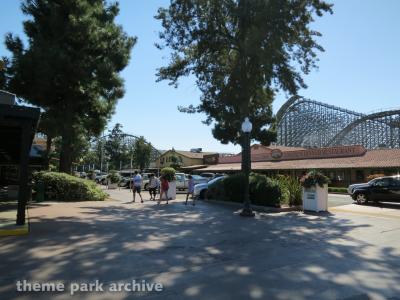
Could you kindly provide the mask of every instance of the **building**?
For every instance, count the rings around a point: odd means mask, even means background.
[[[366,182],[368,176],[372,174],[383,174],[390,175],[399,174],[400,170],[400,149],[376,149],[368,150],[361,145],[349,146],[341,146],[321,148],[312,148],[308,149],[300,147],[270,146],[253,145],[251,148],[251,169],[256,172],[264,173],[268,175],[283,174],[299,177],[303,175],[311,169],[316,169],[320,170],[330,178],[333,186],[346,186],[352,183]],[[230,173],[240,171],[241,167],[241,153],[234,156],[220,158],[212,164],[197,171],[201,172],[221,172]]]
[[[204,162],[204,158],[211,155],[217,155],[217,152],[203,152],[201,148],[190,149],[190,151],[176,150],[173,148],[169,150],[162,153],[157,163],[157,168],[171,167],[171,166],[175,167],[179,166],[179,168],[187,171],[204,167],[207,165]]]
[[[26,204],[30,197],[29,178],[30,153],[32,143],[36,130],[37,125],[40,115],[40,110],[36,108],[15,105],[15,95],[4,91],[0,91],[0,140],[3,141],[0,145],[0,190],[3,191],[7,190],[7,197],[17,198],[18,202],[16,225],[23,225],[25,222],[25,210]],[[15,187],[17,192],[14,196],[14,192],[10,193],[11,189],[13,192]]]

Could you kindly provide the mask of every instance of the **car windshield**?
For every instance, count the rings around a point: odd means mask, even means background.
[[[197,175],[192,175],[192,178],[196,180],[203,179],[204,179],[204,177]]]
[[[215,178],[211,180],[207,183],[212,184],[215,182],[216,182],[225,177],[226,176],[222,176]]]
[[[371,180],[367,183],[370,185],[374,185],[374,184],[377,180],[378,179],[375,179]]]

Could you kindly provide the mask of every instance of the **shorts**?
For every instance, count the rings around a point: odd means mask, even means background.
[[[136,193],[141,193],[141,186],[134,186],[133,191],[133,193],[138,192]]]
[[[155,196],[157,189],[158,188],[149,188],[149,192],[150,194],[154,194]]]

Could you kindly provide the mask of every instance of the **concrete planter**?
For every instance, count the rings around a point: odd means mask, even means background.
[[[309,188],[303,188],[303,197],[302,195],[303,203],[303,210],[306,211],[316,211],[314,212],[327,211],[328,209],[328,186],[326,183],[322,189],[319,185]]]
[[[169,182],[168,197],[169,200],[175,200],[176,198],[176,181],[171,181],[173,182]],[[166,196],[165,198],[164,194],[162,199],[166,200]]]

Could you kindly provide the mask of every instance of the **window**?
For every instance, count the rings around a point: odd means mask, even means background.
[[[362,170],[357,170],[356,173],[356,179],[359,181],[363,181],[364,179],[364,171]]]
[[[400,178],[396,178],[392,180],[391,179],[390,186],[393,187],[400,187]]]
[[[336,177],[337,181],[343,181],[344,179],[344,173],[343,171],[340,171],[336,172]]]
[[[375,186],[380,187],[388,187],[390,185],[391,181],[389,178],[383,178],[385,179],[378,180],[375,182]]]

